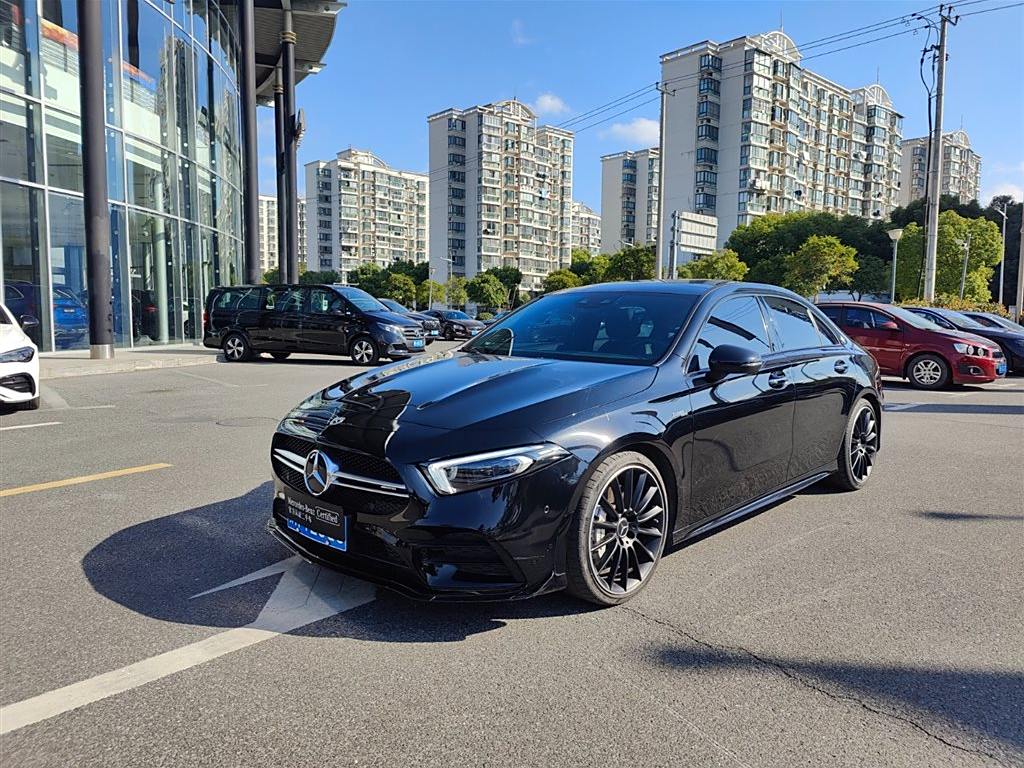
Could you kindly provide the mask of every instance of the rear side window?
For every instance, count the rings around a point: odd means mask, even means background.
[[[345,309],[345,301],[335,290],[320,288],[313,288],[310,292],[310,311],[314,313],[330,313],[339,312]]]
[[[777,336],[783,350],[794,350],[818,347],[822,345],[822,339],[807,308],[796,302],[776,296],[765,296],[764,299],[769,311],[769,315],[776,331]]]
[[[292,287],[287,287],[283,288],[276,288],[269,292],[265,309],[272,310],[283,312],[298,312],[302,310],[303,302],[303,289]]]
[[[824,306],[818,308],[831,320],[839,327],[843,326],[842,317],[843,308],[840,306]]]
[[[260,299],[262,291],[260,288],[240,288],[222,291],[214,300],[214,309],[221,310],[252,310],[260,308]]]
[[[726,344],[749,349],[760,355],[766,355],[771,351],[762,311],[756,299],[750,296],[728,298],[716,306],[701,332],[696,343],[689,367],[690,371],[706,370],[709,366],[708,360],[711,352],[715,347]]]
[[[885,323],[892,321],[892,318],[880,312],[864,307],[848,307],[846,317],[846,323],[848,327],[857,329],[866,330],[877,329],[882,328]]]

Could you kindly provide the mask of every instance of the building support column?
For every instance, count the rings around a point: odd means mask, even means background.
[[[275,72],[274,99],[275,121],[275,141],[277,216],[277,243],[279,282],[284,283],[290,282],[288,273],[289,265],[285,224],[288,205],[287,182],[285,171],[285,122],[284,95],[280,67]]]
[[[254,24],[254,0],[237,0],[241,54],[241,78],[240,89],[243,153],[243,241],[246,279],[250,284],[257,284],[261,281],[258,206],[259,185],[258,180],[258,132],[256,114],[256,90]]]
[[[286,9],[284,16],[284,29],[281,34],[281,68],[283,85],[285,168],[287,202],[285,218],[286,250],[289,268],[289,281],[293,283],[298,282],[299,269],[298,263],[297,195],[296,144],[295,63],[295,50],[296,36],[292,27],[292,13]]]
[[[78,33],[79,83],[81,113],[87,284],[88,294],[90,359],[110,359],[114,356],[113,337],[112,288],[110,248],[110,218],[108,200],[106,168],[104,66],[101,15],[89,0],[77,0],[79,27]]]

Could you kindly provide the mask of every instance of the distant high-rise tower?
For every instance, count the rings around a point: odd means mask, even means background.
[[[658,147],[636,151],[624,151],[602,157],[601,196],[602,217],[601,222],[601,253],[614,253],[631,244],[641,245],[653,242],[656,238],[658,223],[658,174],[659,152]]]
[[[981,157],[971,149],[969,137],[964,130],[942,134],[942,161],[940,194],[955,196],[963,203],[978,199],[980,187]],[[926,195],[926,179],[928,136],[902,140],[902,184],[899,198],[901,207]]]
[[[601,228],[601,216],[581,202],[573,201],[571,223],[572,230],[571,239],[571,250],[583,249],[594,255],[601,252],[600,234]]]

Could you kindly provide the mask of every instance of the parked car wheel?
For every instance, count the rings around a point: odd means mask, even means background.
[[[908,365],[908,377],[913,386],[921,389],[936,390],[945,387],[950,379],[950,366],[941,356],[929,353],[920,355],[912,359]]]
[[[379,362],[380,356],[380,352],[378,346],[374,340],[367,336],[361,336],[354,340],[351,346],[350,355],[353,361],[359,365],[370,366],[375,365]]]
[[[850,416],[838,456],[838,469],[831,477],[832,485],[841,490],[850,491],[859,489],[865,485],[872,471],[880,444],[880,437],[877,414],[873,405],[867,400],[862,398],[855,403]]]
[[[654,464],[643,454],[626,451],[605,458],[588,480],[576,512],[568,543],[567,561],[568,591],[576,597],[605,606],[617,605],[630,599],[649,582],[662,555],[668,529],[668,499],[660,473]]]
[[[291,353],[289,352],[270,352],[272,358],[277,361],[283,361],[289,358]]]
[[[222,347],[225,355],[225,359],[229,362],[244,362],[252,359],[253,353],[251,346],[245,336],[239,333],[231,333],[224,339]]]
[[[444,337],[447,341],[451,341],[455,340],[455,334],[453,329],[451,326],[447,326],[443,332]]]
[[[38,410],[40,407],[41,399],[38,394],[36,397],[28,401],[22,403],[19,407],[23,410]]]

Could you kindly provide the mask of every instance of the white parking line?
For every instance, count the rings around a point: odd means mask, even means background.
[[[44,422],[32,424],[17,425],[2,427],[0,427],[0,431],[16,430],[58,425],[63,423],[58,421],[54,421],[52,422]]]
[[[178,370],[172,371],[178,375],[179,375],[220,385],[229,388],[239,388],[241,385],[226,382],[213,378]]]
[[[0,736],[69,711],[130,690],[331,616],[358,607],[374,599],[376,589],[368,583],[311,565],[295,556],[194,597],[198,597],[281,572],[281,579],[257,618],[248,625],[218,633],[205,639],[104,674],[0,708]]]

